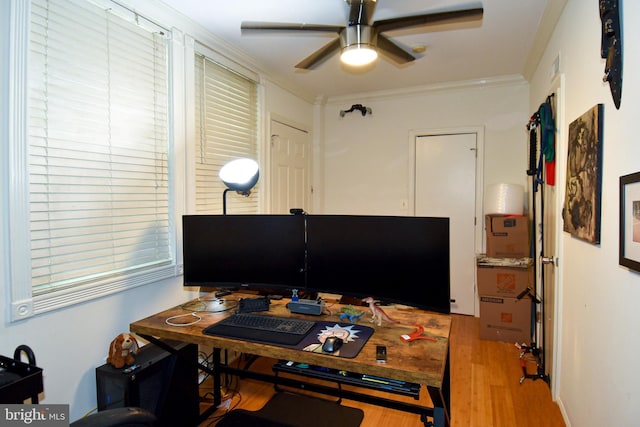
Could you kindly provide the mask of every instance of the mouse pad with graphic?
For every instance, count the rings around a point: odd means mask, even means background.
[[[322,350],[322,346],[326,339],[331,336],[335,336],[343,339],[343,345],[335,352],[330,354],[335,356],[347,358],[353,358],[357,356],[360,351],[374,332],[373,328],[356,324],[336,322],[318,321],[315,326],[295,348],[299,350],[327,354]]]

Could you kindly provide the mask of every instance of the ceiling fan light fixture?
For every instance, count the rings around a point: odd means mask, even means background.
[[[298,63],[294,68],[310,70],[340,50],[342,63],[352,66],[364,66],[376,60],[378,50],[383,53],[391,60],[399,65],[408,64],[418,58],[401,46],[393,41],[384,33],[405,28],[436,26],[443,24],[460,24],[481,21],[483,17],[483,6],[473,8],[448,10],[394,17],[377,21],[372,20],[377,0],[344,0],[349,7],[348,19],[345,26],[333,24],[329,25],[317,24],[293,23],[243,22],[240,30],[293,31],[305,31],[335,33],[339,33],[339,39],[333,39]],[[426,46],[413,46],[413,53],[421,54],[425,52]]]
[[[356,45],[358,44],[348,46],[342,49],[341,57],[341,61],[347,65],[356,66],[363,66],[371,63],[376,60],[378,55],[376,50],[369,45]]]
[[[352,25],[344,29],[340,35],[341,47],[341,61],[347,65],[356,66],[363,66],[371,63],[376,60],[378,55],[376,47],[377,36],[370,26],[362,25]]]

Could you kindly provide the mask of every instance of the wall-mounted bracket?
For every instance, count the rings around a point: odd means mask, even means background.
[[[372,109],[361,104],[354,104],[347,110],[340,110],[340,117],[345,117],[346,113],[350,113],[354,111],[360,111],[363,117],[367,114],[372,114]]]

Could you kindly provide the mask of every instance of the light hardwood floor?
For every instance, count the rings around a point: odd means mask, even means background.
[[[451,349],[451,427],[458,427],[560,427],[565,425],[558,407],[552,400],[548,385],[542,380],[526,380],[520,385],[522,373],[519,357],[520,351],[511,343],[479,340],[479,319],[470,316],[452,315],[453,319],[450,341]],[[347,400],[341,404],[362,409],[365,414],[361,427],[413,427],[422,425],[419,416]],[[231,384],[234,393],[229,392],[231,408],[241,408],[249,410],[259,410],[275,392],[273,385],[245,379]],[[269,370],[274,361],[261,357],[251,368]],[[211,418],[201,423],[200,427],[215,426],[221,411],[217,411]],[[423,393],[420,403],[429,404],[428,394]],[[202,386],[202,394],[206,394],[206,386]]]

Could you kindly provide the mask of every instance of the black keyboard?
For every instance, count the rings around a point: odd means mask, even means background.
[[[225,319],[204,329],[203,333],[208,335],[225,337],[276,345],[294,346],[298,344],[312,329],[316,325],[315,321],[300,319],[256,314],[240,313],[236,313]]]

